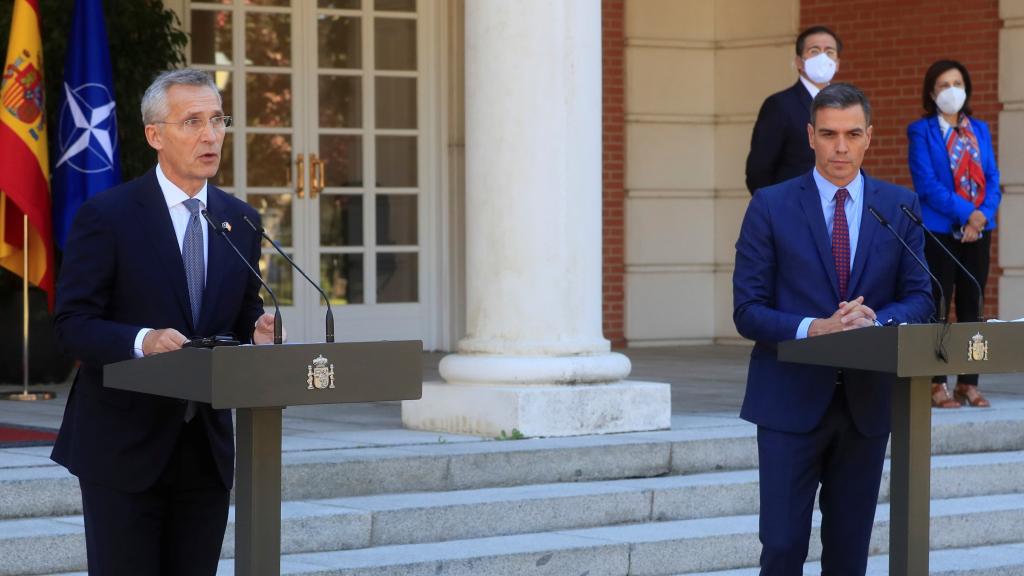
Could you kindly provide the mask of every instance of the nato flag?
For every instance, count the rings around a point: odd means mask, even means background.
[[[58,155],[53,174],[53,196],[54,238],[62,250],[76,211],[88,198],[121,182],[116,115],[108,41],[101,0],[76,0],[71,33],[67,49],[57,134]]]

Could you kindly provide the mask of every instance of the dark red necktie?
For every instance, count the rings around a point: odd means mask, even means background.
[[[840,300],[845,301],[847,297],[847,293],[850,271],[850,245],[848,224],[845,212],[845,202],[849,192],[845,189],[841,188],[836,191],[832,230],[832,252],[838,279]]]

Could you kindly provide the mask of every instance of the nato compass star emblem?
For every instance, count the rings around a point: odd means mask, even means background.
[[[73,90],[65,83],[65,104],[61,111],[59,140],[61,156],[56,168],[66,163],[78,171],[85,173],[99,173],[113,169],[115,150],[117,146],[117,133],[115,103],[107,88],[101,84],[91,83],[84,84]]]

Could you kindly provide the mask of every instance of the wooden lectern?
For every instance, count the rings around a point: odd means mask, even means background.
[[[909,576],[927,576],[929,561],[931,422],[930,381],[935,374],[1003,373],[1024,371],[1024,324],[1003,322],[999,323],[976,323],[907,325],[895,327],[874,327],[780,343],[777,357],[781,361],[848,369],[894,373],[899,379],[893,390],[891,446],[891,465],[889,574]],[[942,360],[936,351],[943,349],[947,360]]]
[[[280,575],[281,537],[281,456],[282,410],[286,406],[419,399],[422,391],[422,341],[395,341],[389,342],[299,344],[190,348],[104,366],[104,386],[114,388],[209,403],[216,409],[236,408],[235,576],[276,576]]]

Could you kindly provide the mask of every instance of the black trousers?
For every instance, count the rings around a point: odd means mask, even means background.
[[[142,492],[130,493],[80,480],[84,513],[89,576],[194,576],[215,576],[228,516],[229,492],[222,484],[212,457],[207,437],[199,415],[183,427],[179,442],[168,465],[154,486]]]
[[[941,284],[946,297],[945,307],[947,311],[951,300],[955,301],[957,320],[961,322],[977,322],[982,312],[978,306],[979,297],[977,289],[971,281],[933,241],[927,240],[925,247],[925,255],[929,267]],[[977,279],[984,294],[990,263],[991,231],[986,231],[980,240],[970,243],[962,243],[950,234],[936,234],[937,238],[952,252]],[[978,374],[958,375],[958,383],[978,385]],[[939,309],[939,292],[933,287],[933,295],[937,312]],[[946,375],[933,377],[933,382],[940,383],[946,382]]]

